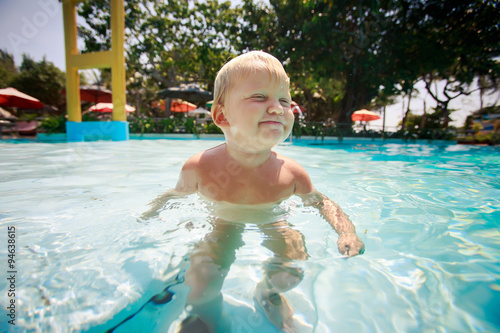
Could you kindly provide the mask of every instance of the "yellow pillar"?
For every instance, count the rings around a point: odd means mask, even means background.
[[[78,69],[72,65],[73,56],[78,54],[77,41],[76,9],[76,5],[74,1],[70,0],[65,0],[63,3],[63,16],[65,36],[66,75],[66,97],[68,117],[68,121],[81,122],[81,105],[79,91],[80,83]]]
[[[126,100],[124,31],[125,27],[124,20],[125,15],[124,6],[124,0],[111,0],[111,27],[112,41],[111,50],[91,53],[79,54],[77,43],[76,4],[84,0],[63,0],[63,9],[65,36],[66,60],[66,71],[67,75],[66,92],[68,119],[66,125],[68,141],[81,141],[90,136],[110,137],[114,140],[128,140],[129,134],[125,108]],[[78,69],[101,68],[109,68],[110,66],[112,71],[112,92],[113,110],[111,126],[107,126],[100,122],[82,122],[81,111],[79,78]]]
[[[112,64],[112,88],[113,94],[112,98],[113,104],[113,110],[112,119],[115,121],[126,121],[126,113],[125,109],[126,99],[126,85],[125,81],[126,77],[125,73],[124,42],[124,31],[125,27],[124,20],[124,4],[123,0],[111,0],[111,24],[112,38],[111,42]]]

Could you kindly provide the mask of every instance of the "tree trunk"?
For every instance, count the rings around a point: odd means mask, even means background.
[[[339,117],[338,122],[340,126],[346,128],[351,126],[352,121],[350,115],[355,111],[361,107],[364,103],[364,89],[359,83],[356,76],[352,73],[346,81],[346,90],[344,95],[342,99]]]
[[[308,104],[307,111],[308,111],[307,113],[306,120],[311,122],[312,118],[313,100],[313,96],[311,92],[308,90],[306,91],[304,91],[307,98],[307,106]]]
[[[442,104],[442,118],[443,122],[442,127],[443,129],[447,129],[450,121],[448,106],[448,102]]]
[[[425,127],[427,114],[426,111],[426,103],[424,98],[423,107],[423,113],[424,111],[421,121],[420,128],[422,131]]]
[[[412,88],[409,92],[408,97],[408,101],[407,108],[402,121],[402,131],[405,127],[408,116],[410,112],[410,104],[413,90]]]
[[[386,117],[386,105],[384,105],[383,112],[383,124],[382,133],[385,133],[385,129]]]
[[[483,96],[484,90],[481,86],[479,93],[480,101],[480,110],[484,109],[483,108]]]
[[[135,115],[138,116],[140,115],[140,97],[141,97],[139,92],[138,89],[135,93],[136,105],[136,111]]]

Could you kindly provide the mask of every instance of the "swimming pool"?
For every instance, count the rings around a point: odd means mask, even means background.
[[[314,147],[299,144],[278,146],[275,150],[300,162],[310,174],[317,188],[342,206],[353,222],[366,247],[364,255],[345,260],[336,250],[336,233],[313,209],[302,206],[299,198],[293,197],[283,203],[279,214],[304,235],[310,259],[299,264],[304,271],[304,281],[287,295],[305,332],[406,332],[445,331],[450,332],[499,331],[500,278],[500,152],[499,148],[452,145],[380,144],[367,142]],[[133,141],[125,142],[41,143],[0,143],[0,232],[3,245],[7,243],[9,227],[15,226],[15,327],[8,324],[9,308],[2,306],[0,330],[40,332],[103,331],[113,328],[115,332],[168,332],[171,323],[184,313],[185,288],[182,283],[190,251],[210,228],[207,218],[210,206],[195,195],[169,203],[159,218],[140,224],[136,219],[150,200],[175,185],[182,164],[192,154],[221,143],[208,140],[163,140]],[[258,311],[254,312],[253,289],[261,277],[261,264],[272,254],[261,245],[262,233],[250,223],[243,234],[244,246],[239,249],[223,288],[226,310],[232,314],[234,332],[272,332]],[[13,286],[5,277],[0,282],[2,305],[10,304],[9,289]],[[6,245],[1,250],[3,273],[7,275],[8,250]]]

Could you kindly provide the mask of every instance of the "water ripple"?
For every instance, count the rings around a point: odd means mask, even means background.
[[[287,219],[305,238],[309,260],[298,263],[305,273],[303,283],[287,294],[298,316],[315,327],[316,332],[391,332],[447,331],[452,332],[499,331],[500,275],[500,161],[498,148],[461,146],[374,144],[352,145],[345,144],[332,149],[282,145],[276,150],[302,163],[316,187],[341,205],[354,223],[366,247],[364,255],[345,260],[336,249],[337,235],[318,213],[294,197],[287,201],[288,208],[276,213],[280,219]],[[0,144],[0,232],[6,234],[6,226],[16,225],[19,242],[17,255],[22,267],[19,273],[19,325],[27,331],[81,331],[104,325],[117,314],[127,313],[127,307],[137,307],[164,290],[166,284],[183,271],[190,251],[211,229],[206,202],[195,196],[169,203],[159,217],[142,224],[136,220],[151,199],[174,186],[183,163],[192,154],[221,143],[217,141],[144,141],[65,144]],[[245,230],[244,241],[226,281],[223,292],[251,307],[253,288],[262,277],[262,262],[274,255],[261,245],[263,237],[258,226],[252,225]],[[6,301],[6,280],[0,282],[1,301]],[[145,314],[149,319],[155,316],[156,307]]]

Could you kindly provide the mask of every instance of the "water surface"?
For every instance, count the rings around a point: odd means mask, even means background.
[[[283,203],[276,219],[285,219],[304,235],[310,259],[300,264],[305,273],[302,283],[287,294],[297,316],[313,332],[348,332],[499,331],[498,306],[500,302],[500,233],[500,152],[498,148],[450,145],[386,144],[378,145],[368,143],[320,146],[286,145],[277,147],[277,151],[296,160],[305,167],[317,189],[339,203],[354,223],[367,248],[364,255],[346,260],[336,250],[337,235],[313,208],[303,207],[299,198],[293,197]],[[140,224],[136,219],[150,200],[175,185],[179,171],[186,159],[198,151],[217,145],[220,141],[132,141],[124,142],[56,143],[0,143],[0,236],[6,240],[8,226],[15,226],[17,239],[17,331],[100,331],[114,327],[124,332],[133,327],[162,332],[184,311],[182,304],[186,292],[181,284],[190,251],[210,229],[210,205],[195,195],[169,203],[159,218]],[[273,255],[262,245],[263,235],[257,226],[248,224],[243,237],[245,244],[239,251],[222,290],[228,304],[245,309],[236,313],[249,314],[232,326],[235,332],[256,329],[263,319],[253,315],[253,289],[262,276],[261,263]],[[174,298],[169,302],[151,302],[169,286]],[[2,304],[7,304],[7,280],[1,279],[0,284]],[[4,247],[0,251],[4,263],[8,250]],[[13,329],[2,319],[0,328]],[[6,319],[4,306],[0,314]]]

